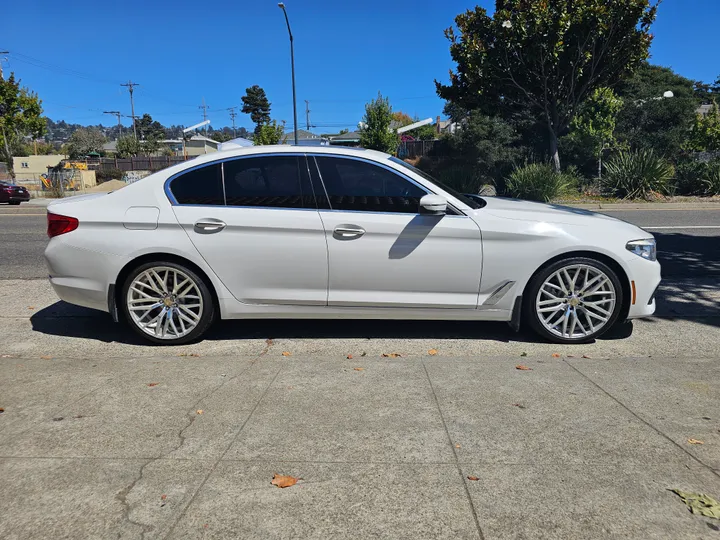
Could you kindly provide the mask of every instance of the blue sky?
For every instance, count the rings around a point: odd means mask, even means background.
[[[43,99],[46,114],[53,119],[86,124],[112,124],[115,120],[101,111],[118,110],[130,115],[128,91],[118,85],[129,80],[140,83],[135,92],[135,114],[149,113],[164,124],[190,125],[202,120],[201,102],[205,99],[214,128],[231,124],[226,107],[242,105],[240,99],[248,85],[258,84],[266,90],[272,105],[272,117],[292,123],[292,103],[288,38],[284,18],[275,1],[244,0],[205,2],[195,0],[99,2],[80,0],[68,2],[24,0],[8,2],[4,9],[0,49],[12,52],[2,66],[6,72],[13,71]],[[424,118],[441,114],[443,103],[435,94],[433,79],[445,81],[452,64],[443,30],[452,24],[454,16],[475,5],[472,1],[438,0],[393,1],[285,0],[295,40],[298,123],[305,128],[305,101],[309,99],[314,132],[331,132],[354,127],[363,115],[363,105],[380,91],[389,97],[395,109]],[[655,26],[652,62],[671,67],[688,78],[713,82],[720,73],[717,39],[720,4],[719,0],[663,0]],[[236,125],[250,127],[250,118],[240,113]],[[479,4],[491,9],[493,0],[480,0]]]

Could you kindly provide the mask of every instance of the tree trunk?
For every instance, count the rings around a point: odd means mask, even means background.
[[[550,149],[550,153],[552,161],[553,166],[556,172],[561,172],[561,168],[559,155],[557,134],[549,124]]]
[[[8,141],[4,127],[2,129],[2,136],[4,144],[5,150],[5,155],[8,171],[10,175],[13,180],[15,179],[15,175],[12,158]]]

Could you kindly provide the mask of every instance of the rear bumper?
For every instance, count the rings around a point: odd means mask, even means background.
[[[1,202],[29,202],[31,198],[29,192],[24,194],[12,194],[7,197],[4,197]]]

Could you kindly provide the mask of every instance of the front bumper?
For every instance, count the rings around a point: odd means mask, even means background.
[[[651,316],[655,311],[656,307],[656,301],[655,296],[661,281],[661,266],[657,261],[651,262],[636,256],[633,260],[628,260],[629,271],[629,278],[631,282],[631,303],[628,314],[628,319]],[[632,285],[633,281],[635,290],[634,299],[634,303],[632,303],[633,298]]]

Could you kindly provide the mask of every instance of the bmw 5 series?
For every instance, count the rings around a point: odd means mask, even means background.
[[[653,235],[631,224],[588,211],[510,199],[467,197],[397,158],[376,151],[331,147],[266,146],[234,149],[203,156],[156,173],[115,192],[74,197],[55,202],[48,207],[48,245],[45,253],[51,285],[63,301],[111,313],[115,321],[125,321],[136,332],[154,343],[179,344],[199,339],[217,319],[278,318],[414,319],[506,321],[517,330],[524,324],[543,338],[559,343],[580,343],[593,340],[621,321],[653,314],[660,272]]]

